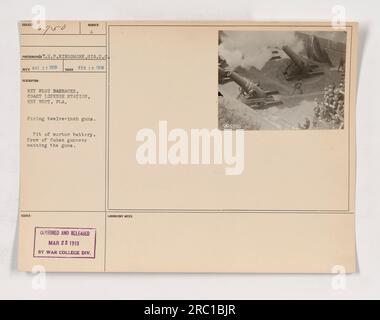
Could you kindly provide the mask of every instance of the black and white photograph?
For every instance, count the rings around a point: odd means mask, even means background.
[[[218,121],[219,129],[272,130],[281,130],[296,129],[300,130],[317,129],[344,129],[345,95],[346,40],[347,35],[345,31],[230,31],[219,31],[218,70]]]
[[[307,1],[251,0],[95,0],[1,0],[0,38],[2,43],[0,130],[0,301],[121,300],[125,319],[253,319],[258,313],[258,308],[283,315],[287,308],[268,308],[271,301],[289,305],[293,301],[380,300],[380,190],[380,109],[377,97],[380,69],[380,1],[332,0]],[[327,310],[312,308],[311,313],[327,317]],[[88,319],[98,309],[81,308]],[[44,318],[45,312],[33,309],[28,313]]]

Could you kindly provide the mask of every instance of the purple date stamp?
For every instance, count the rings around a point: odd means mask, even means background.
[[[59,227],[35,227],[34,234],[34,241],[33,258],[55,258],[78,259],[95,259],[96,255],[96,228],[81,228]]]

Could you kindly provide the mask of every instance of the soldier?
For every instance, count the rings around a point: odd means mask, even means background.
[[[297,91],[299,93],[297,94],[302,94],[304,93],[302,87],[303,84],[301,80],[298,80],[294,85],[294,89],[292,95],[296,94]]]
[[[316,106],[319,106],[320,103],[318,98],[314,98],[314,102]]]
[[[337,71],[344,71],[345,67],[344,69],[345,65],[345,58],[343,57],[341,57],[339,61],[339,62],[338,66]]]
[[[334,91],[331,87],[328,91],[327,97],[328,95],[328,100],[329,100],[334,97]]]
[[[316,106],[314,109],[314,114],[315,118],[319,118],[320,114],[320,110],[321,111],[319,107],[320,106]]]
[[[310,128],[310,124],[311,124],[309,119],[306,116],[305,121],[305,122],[302,126],[299,122],[298,124],[298,128],[304,130],[308,129]]]
[[[330,121],[331,119],[330,111],[331,111],[330,105],[330,101],[329,100],[327,104],[326,102],[324,109],[323,118],[325,121]]]
[[[339,88],[339,98],[340,100],[344,100],[344,95],[345,93],[344,90],[345,92],[344,88],[344,84],[342,83],[340,83]]]
[[[246,93],[243,88],[239,86],[239,93],[238,98],[242,97],[240,96],[245,96],[246,94]]]
[[[341,100],[339,101],[338,102],[338,106],[337,110],[338,112],[342,110],[344,110],[344,102],[345,101]]]
[[[248,93],[248,97],[250,97],[254,98],[256,93],[254,89],[251,89]]]
[[[335,114],[333,117],[333,122],[336,127],[340,127],[339,126],[341,122],[341,120],[338,114]]]
[[[339,111],[336,115],[337,120],[336,121],[337,127],[341,129],[342,127],[343,129],[344,121],[344,114],[340,112]]]
[[[303,129],[309,129],[310,127],[310,123],[311,125],[309,118],[306,117],[305,120],[305,122],[303,126]]]
[[[325,102],[321,107],[320,115],[320,119],[322,120],[326,118],[327,116],[327,105]]]
[[[334,110],[337,110],[338,106],[339,99],[339,95],[335,95],[334,97],[333,106],[334,106]]]

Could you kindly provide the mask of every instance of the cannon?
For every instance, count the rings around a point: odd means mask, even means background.
[[[291,62],[283,73],[285,77],[288,81],[296,79],[298,80],[302,78],[306,78],[324,74],[324,72],[320,71],[316,71],[314,70],[320,66],[315,64],[304,58],[298,55],[292,50],[287,46],[283,46],[283,51],[288,55],[291,60]]]
[[[318,39],[316,36],[311,36],[311,37],[307,46],[307,55],[309,58],[322,63],[327,63],[331,68],[332,64],[331,60],[325,49],[322,48]]]
[[[219,67],[219,72],[224,74],[237,84],[239,84],[240,92],[237,98],[245,104],[253,109],[266,108],[268,107],[282,104],[283,102],[275,99],[273,95],[280,93],[277,91],[267,91],[261,88],[260,84],[257,84],[233,71],[227,71]]]

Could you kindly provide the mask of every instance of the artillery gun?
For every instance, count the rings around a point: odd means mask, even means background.
[[[329,56],[325,49],[322,48],[318,39],[316,36],[311,36],[311,37],[308,44],[307,45],[307,56],[315,61],[328,64],[331,68],[333,65]]]
[[[292,50],[287,46],[283,46],[283,51],[288,55],[291,60],[291,62],[283,73],[285,77],[285,79],[289,81],[294,79],[298,80],[302,78],[307,78],[315,76],[324,74],[324,71],[315,71],[315,69],[319,67],[319,65],[311,62],[309,60],[302,57],[298,55]]]
[[[230,78],[234,82],[239,85],[240,92],[237,98],[245,104],[250,107],[254,109],[266,108],[271,106],[280,105],[284,102],[275,99],[274,95],[279,94],[279,91],[267,91],[261,88],[261,86],[246,78],[233,71],[227,71],[219,67],[219,72]]]

